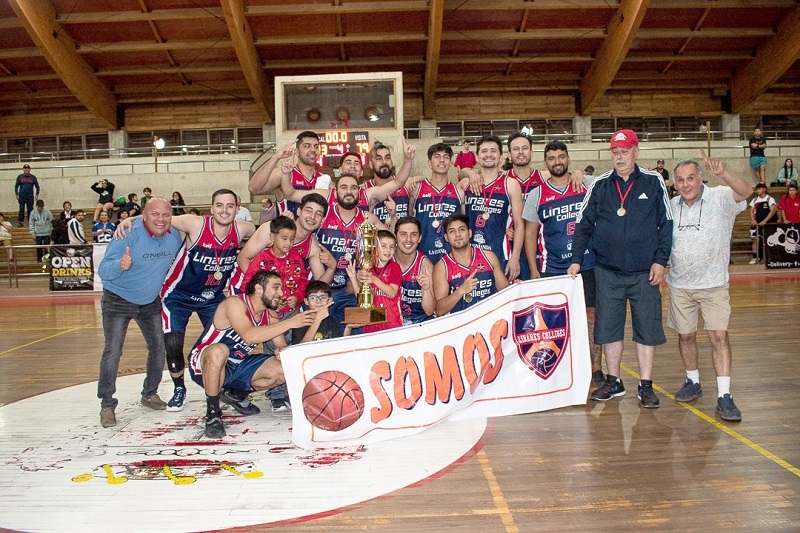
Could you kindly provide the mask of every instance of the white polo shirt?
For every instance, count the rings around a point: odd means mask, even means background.
[[[671,205],[673,216],[673,239],[669,271],[665,279],[670,286],[683,289],[703,289],[720,287],[726,284],[729,278],[728,269],[730,258],[731,235],[736,215],[747,207],[747,201],[735,202],[732,188],[725,186],[709,187],[703,184],[703,191],[700,198],[690,208],[679,195],[671,199]]]

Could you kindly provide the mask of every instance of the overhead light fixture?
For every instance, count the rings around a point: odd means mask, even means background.
[[[165,147],[166,143],[164,139],[157,136],[154,136],[154,140],[153,144],[156,149],[162,149]]]

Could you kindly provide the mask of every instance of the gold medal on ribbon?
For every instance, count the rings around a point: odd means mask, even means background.
[[[619,217],[624,217],[626,214],[626,210],[622,205],[616,212]]]
[[[482,220],[488,221],[490,217],[490,215],[488,211],[484,211],[481,216],[484,219]]]
[[[468,293],[463,296],[463,300],[468,304],[472,302],[473,298],[473,297],[472,293]]]
[[[223,276],[222,272],[218,270],[213,274],[214,279],[218,281],[222,280]]]
[[[440,224],[439,220],[434,220],[432,223],[432,227],[434,228],[438,228],[440,225]]]
[[[353,256],[352,253],[348,252],[347,252],[344,257],[348,262],[352,260]]]

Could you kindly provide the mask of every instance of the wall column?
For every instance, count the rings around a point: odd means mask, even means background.
[[[116,158],[124,157],[129,147],[129,136],[127,131],[123,130],[109,130],[108,133],[109,157]]]
[[[575,116],[573,119],[573,124],[572,126],[575,142],[591,142],[591,135],[592,131],[591,126],[591,116]]]
[[[735,140],[740,138],[740,114],[722,114],[720,122],[724,140],[729,140],[727,139]]]

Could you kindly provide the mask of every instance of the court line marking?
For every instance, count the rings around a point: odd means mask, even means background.
[[[90,327],[95,327],[95,322],[75,327],[34,340],[24,344],[8,349],[4,351],[0,351],[0,359],[7,355],[13,352],[26,347],[69,333]]]
[[[506,499],[494,474],[485,450],[481,449],[476,455],[480,463],[483,474],[487,482],[495,504],[495,507],[508,533],[518,533],[519,530],[514,521],[513,516],[509,509]]]
[[[677,404],[735,439],[793,474],[800,477],[800,469],[776,455],[732,429],[728,426],[691,405],[686,402],[679,402],[675,401],[675,396],[654,383],[653,384],[654,390],[666,396]],[[623,364],[620,365],[622,369],[637,380],[640,379],[639,375],[630,368]]]

